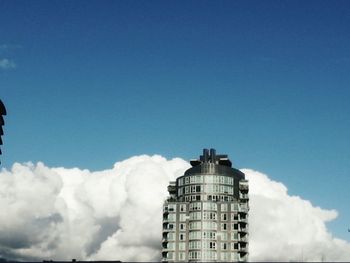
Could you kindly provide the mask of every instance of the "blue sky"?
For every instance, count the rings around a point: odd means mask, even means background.
[[[203,147],[214,147],[219,152],[228,154],[236,167],[256,169],[287,185],[291,194],[299,195],[324,208],[336,208],[339,213],[338,219],[329,224],[334,234],[350,241],[347,229],[350,224],[349,200],[350,148],[349,129],[350,71],[350,3],[346,1],[0,1],[0,95],[8,110],[6,121],[2,160],[3,167],[10,168],[14,162],[42,161],[49,166],[77,167],[96,170],[109,168],[117,161],[139,154],[160,154],[168,158],[179,157],[186,159],[197,157]]]

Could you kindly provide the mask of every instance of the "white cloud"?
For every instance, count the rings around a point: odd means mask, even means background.
[[[10,171],[3,169],[0,174],[0,203],[3,213],[0,213],[0,257],[19,259],[44,259],[69,260],[73,258],[89,260],[151,261],[160,259],[162,204],[167,195],[167,183],[179,176],[190,166],[182,159],[167,160],[160,156],[142,156],[134,157],[115,164],[112,169],[95,172],[80,169],[50,168],[41,163],[35,164],[15,164]],[[296,260],[350,260],[350,244],[342,240],[333,238],[326,227],[325,222],[332,220],[337,216],[336,211],[323,209],[314,206],[308,201],[288,194],[287,189],[283,184],[271,180],[264,174],[246,169],[245,172],[250,181],[251,194],[250,211],[250,260],[277,260],[281,261]]]
[[[4,59],[0,59],[0,69],[12,69],[16,67],[16,63],[15,65],[14,61],[11,60],[6,58],[2,58]]]

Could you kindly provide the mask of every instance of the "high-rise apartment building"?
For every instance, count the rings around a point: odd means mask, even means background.
[[[204,149],[200,159],[190,161],[192,167],[168,186],[169,196],[163,205],[162,262],[193,261],[247,261],[248,253],[248,182],[242,172],[232,167],[232,163],[226,155],[217,155],[214,149]]]

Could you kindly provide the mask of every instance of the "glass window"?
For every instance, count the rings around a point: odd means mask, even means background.
[[[228,240],[228,237],[227,232],[222,232],[220,233],[221,239],[221,240],[226,241]]]
[[[203,183],[203,176],[197,175],[196,178],[195,182],[196,180],[196,183]]]
[[[238,240],[238,233],[236,232],[231,232],[231,240]]]
[[[221,242],[221,250],[227,250],[228,248],[228,244],[225,242]]]
[[[213,179],[214,180],[212,175],[209,175],[205,176],[205,182],[208,183],[213,183]]]
[[[201,241],[190,241],[189,244],[189,248],[192,249],[201,249]]]
[[[184,233],[180,233],[179,236],[179,240],[182,241],[186,240],[186,235]]]
[[[221,205],[221,211],[227,211],[228,209],[228,204],[226,203],[222,204]]]
[[[183,260],[181,261],[186,260],[185,252],[179,252],[179,260]]]
[[[167,249],[170,249],[174,250],[175,248],[175,242],[168,242],[167,245]]]
[[[227,219],[227,213],[222,213],[221,215],[221,219],[222,221],[226,221]]]
[[[231,213],[231,220],[236,221],[238,220],[238,214],[236,213]]]
[[[186,204],[180,204],[180,212],[186,212]]]
[[[201,231],[192,231],[190,232],[189,233],[189,239],[201,239]]]
[[[182,213],[180,213],[179,217],[180,221],[186,221],[186,214]]]
[[[214,239],[215,241],[216,237],[216,232],[204,231],[202,233],[202,238],[205,239]]]
[[[221,223],[221,230],[227,230],[227,224],[225,223]]]
[[[214,230],[218,229],[217,228],[217,223],[215,222],[208,221],[204,221],[203,224],[203,229]]]
[[[180,223],[179,225],[179,229],[182,231],[186,230],[186,224],[184,223]]]
[[[171,241],[174,240],[175,240],[175,233],[171,232],[167,233],[167,240]]]
[[[171,212],[175,212],[176,210],[176,204],[169,204],[168,207],[168,211]]]
[[[216,220],[217,218],[217,213],[215,212],[203,212],[203,220]]]
[[[169,259],[173,259],[174,257],[174,252],[168,252],[167,255],[168,260]]]
[[[190,222],[189,227],[190,230],[197,229],[201,229],[201,222],[200,221],[196,221],[194,222]]]
[[[231,255],[231,261],[238,261],[239,257],[238,259],[238,253],[236,252],[232,252]]]
[[[231,249],[234,250],[238,250],[238,243],[231,243]]]
[[[217,209],[217,205],[216,203],[208,202],[203,202],[203,210],[212,210],[216,211]]]
[[[221,252],[220,256],[222,261],[226,261],[227,262],[229,260],[228,255],[229,257],[229,253],[227,252]]]
[[[195,176],[190,176],[190,181],[191,185],[193,183],[195,183]]]
[[[231,206],[231,211],[238,211],[238,203],[232,203]]]
[[[181,186],[183,185],[183,178],[180,178],[178,181],[178,185]]]
[[[201,220],[201,212],[190,212],[189,215],[190,220]]]

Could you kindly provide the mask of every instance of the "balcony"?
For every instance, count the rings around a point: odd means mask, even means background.
[[[248,232],[248,227],[239,227],[238,230],[238,232]]]
[[[249,195],[248,194],[244,194],[240,193],[239,196],[240,199],[243,200],[249,200]]]
[[[246,235],[244,237],[240,237],[239,236],[238,241],[244,243],[248,243],[248,236]]]

